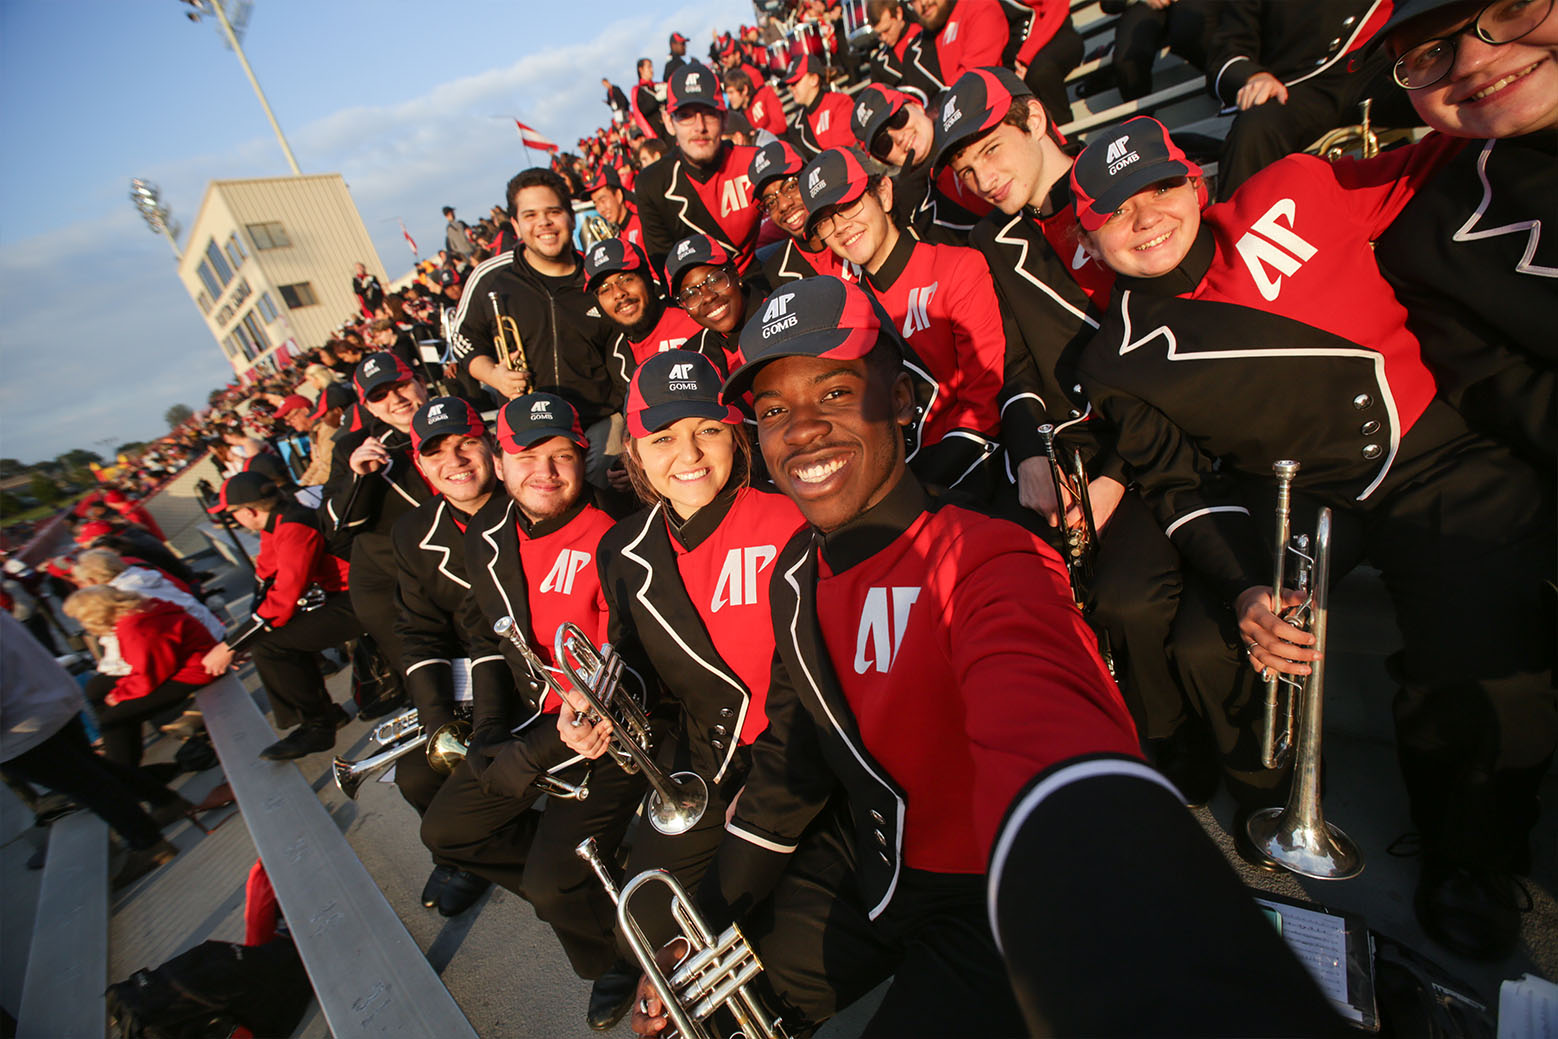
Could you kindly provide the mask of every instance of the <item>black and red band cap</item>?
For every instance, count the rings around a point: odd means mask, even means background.
[[[889,120],[904,108],[910,99],[907,94],[879,84],[872,84],[859,91],[851,117],[851,128],[862,147],[869,149],[873,140]]]
[[[766,184],[773,179],[785,177],[799,173],[805,167],[805,161],[794,148],[783,140],[775,140],[759,148],[749,164],[748,175],[754,196],[759,195]]]
[[[619,172],[614,166],[604,165],[586,187],[586,193],[592,193],[603,188],[609,187],[621,190],[622,186]]]
[[[354,384],[360,399],[366,400],[371,392],[378,387],[402,382],[414,378],[414,373],[396,354],[381,351],[369,354],[360,362],[353,375]]]
[[[700,265],[719,266],[734,263],[736,259],[723,244],[707,235],[693,235],[676,243],[667,256],[665,273],[673,300],[679,292],[682,278],[690,270]]]
[[[273,497],[279,493],[278,487],[273,481],[256,471],[245,471],[233,475],[224,482],[219,492],[216,504],[207,508],[207,512],[214,515],[225,512],[237,507]]]
[[[626,409],[626,424],[629,434],[636,438],[643,438],[682,419],[692,417],[705,418],[738,425],[742,420],[739,410],[721,403],[721,378],[718,369],[701,352],[682,350],[670,350],[657,353],[639,366],[631,379]]]
[[[653,280],[646,255],[635,245],[617,237],[601,241],[590,247],[585,256],[585,291],[593,293],[604,279],[615,273],[625,271],[641,271],[647,280]]]
[[[1133,195],[1160,181],[1183,176],[1200,176],[1202,171],[1173,141],[1163,124],[1149,116],[1137,116],[1093,139],[1076,158],[1069,175],[1078,222],[1088,231],[1098,230],[1111,215]]]
[[[311,417],[315,419],[322,419],[329,410],[339,407],[344,408],[350,405],[355,399],[351,390],[342,383],[332,382],[321,391],[313,406]]]
[[[995,127],[1003,120],[1016,99],[1034,97],[1032,90],[1015,73],[1003,68],[977,68],[966,71],[939,98],[932,113],[934,134],[932,151],[933,169],[942,166],[962,143]]]
[[[830,276],[820,276],[787,283],[770,294],[754,311],[754,317],[745,324],[740,337],[741,363],[734,367],[721,390],[721,400],[731,404],[747,393],[758,370],[768,363],[782,357],[799,356],[854,360],[868,356],[884,333],[891,334],[891,325],[883,325],[881,311],[862,288]]]
[[[808,74],[822,75],[824,68],[821,61],[814,55],[806,54],[797,57],[786,74],[784,82],[788,85],[793,85],[797,83]]]
[[[511,454],[519,454],[540,442],[553,437],[564,437],[585,448],[589,447],[577,413],[568,401],[554,394],[537,392],[525,395],[510,401],[499,412],[497,426],[499,444],[504,451]]]
[[[727,106],[718,80],[710,69],[697,62],[690,62],[675,69],[667,85],[666,109],[673,114],[682,107],[695,104],[703,105],[723,112]]]
[[[865,191],[870,179],[864,164],[864,157],[856,148],[827,149],[810,162],[800,173],[800,188],[803,202],[808,214],[804,232],[809,236],[813,232],[814,226],[823,209],[852,202],[860,197]]]
[[[438,397],[432,399],[417,411],[412,420],[411,437],[413,450],[420,453],[423,444],[451,434],[475,437],[481,437],[486,430],[480,415],[470,403],[458,397]]]

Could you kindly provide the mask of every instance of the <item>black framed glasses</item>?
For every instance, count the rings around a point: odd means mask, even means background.
[[[831,237],[836,227],[837,219],[853,220],[861,214],[864,208],[866,196],[871,193],[867,191],[850,203],[832,207],[831,212],[818,218],[814,225],[815,233],[824,238]]]
[[[732,283],[729,272],[719,267],[698,283],[685,284],[677,295],[684,308],[690,308],[706,295],[716,295],[727,290]]]
[[[799,191],[799,182],[798,177],[793,175],[777,182],[777,187],[759,199],[757,204],[760,211],[767,215],[771,215],[778,206],[784,196],[790,193]]]
[[[1469,22],[1450,34],[1421,42],[1405,51],[1392,67],[1392,76],[1397,84],[1408,90],[1422,89],[1438,83],[1448,75],[1455,62],[1460,38],[1469,32],[1488,45],[1499,46],[1514,42],[1528,34],[1545,21],[1552,9],[1553,0],[1490,0]]]

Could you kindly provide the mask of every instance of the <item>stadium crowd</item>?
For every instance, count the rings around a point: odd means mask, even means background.
[[[592,989],[589,1025],[659,1032],[668,1014],[615,933],[612,903],[574,847],[590,836],[612,874],[670,870],[717,929],[737,920],[765,964],[762,997],[796,1035],[892,976],[868,1035],[1335,1032],[1343,1027],[1184,807],[1230,791],[1238,855],[1260,868],[1281,869],[1246,824],[1288,798],[1294,766],[1269,767],[1260,740],[1268,684],[1321,668],[1315,634],[1291,622],[1306,593],[1272,588],[1273,530],[1331,528],[1330,581],[1364,562],[1380,571],[1397,613],[1395,746],[1423,853],[1413,906],[1427,934],[1457,955],[1499,960],[1519,936],[1518,889],[1558,733],[1554,685],[1554,306],[1558,261],[1539,235],[1558,188],[1558,22],[1551,0],[1146,1],[1124,8],[1113,53],[1082,84],[1145,98],[1159,46],[1204,66],[1210,90],[1237,112],[1225,142],[1180,142],[1147,114],[1068,137],[1067,77],[1086,56],[1064,1],[871,0],[854,8],[872,43],[852,50],[837,0],[804,0],[762,25],[718,36],[701,63],[678,32],[663,67],[644,57],[628,91],[602,79],[611,120],[570,153],[507,178],[501,202],[472,226],[446,207],[447,247],[398,292],[358,270],[359,315],[293,366],[236,389],[157,448],[157,463],[211,449],[212,513],[259,536],[254,614],[222,632],[202,621],[192,575],[118,489],[79,509],[81,554],[51,568],[79,585],[65,609],[118,649],[122,677],[94,686],[105,760],[133,771],[142,720],[249,657],[285,731],[262,755],[280,761],[331,750],[348,715],[327,694],[319,652],[353,642],[360,668],[380,678],[363,714],[411,706],[423,731],[459,734],[457,765],[408,752],[395,769],[433,863],[422,902],[453,916],[494,882],[528,899]],[[1333,162],[1298,150],[1352,116],[1363,97],[1384,125],[1427,128],[1400,147]],[[645,724],[589,701],[592,648],[609,642]],[[121,831],[152,865],[169,854],[137,806],[116,805]],[[1105,902],[1120,923],[1156,919],[1127,940],[1092,919]],[[677,933],[670,918],[649,916],[643,929],[659,945]],[[1223,939],[1183,956],[1186,932]],[[140,801],[173,804],[141,779]]]

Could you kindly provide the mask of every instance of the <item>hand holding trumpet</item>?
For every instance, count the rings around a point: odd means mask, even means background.
[[[572,688],[562,692],[562,705],[558,714],[557,729],[564,744],[571,750],[589,760],[596,760],[610,749],[612,725],[609,719],[591,721],[589,705],[585,698]]]
[[[1309,675],[1312,670],[1310,663],[1320,659],[1320,654],[1310,648],[1315,642],[1315,636],[1283,619],[1273,608],[1272,588],[1266,586],[1254,586],[1243,591],[1235,600],[1234,609],[1239,632],[1252,667],[1264,676],[1267,670],[1296,675]],[[1283,591],[1283,609],[1300,606],[1306,601],[1306,593],[1286,587]]]

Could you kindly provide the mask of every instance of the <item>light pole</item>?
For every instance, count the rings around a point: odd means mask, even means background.
[[[187,14],[191,21],[198,22],[203,14],[215,14],[230,49],[234,51],[257,97],[274,132],[294,176],[301,176],[301,171],[250,65],[224,7],[224,0],[183,0],[191,9]]]
[[[172,219],[170,209],[161,202],[158,186],[140,178],[134,178],[131,182],[130,198],[149,226],[152,230],[163,235],[168,241],[173,250],[176,260],[181,260],[182,256],[176,237],[180,229],[178,223]]]

